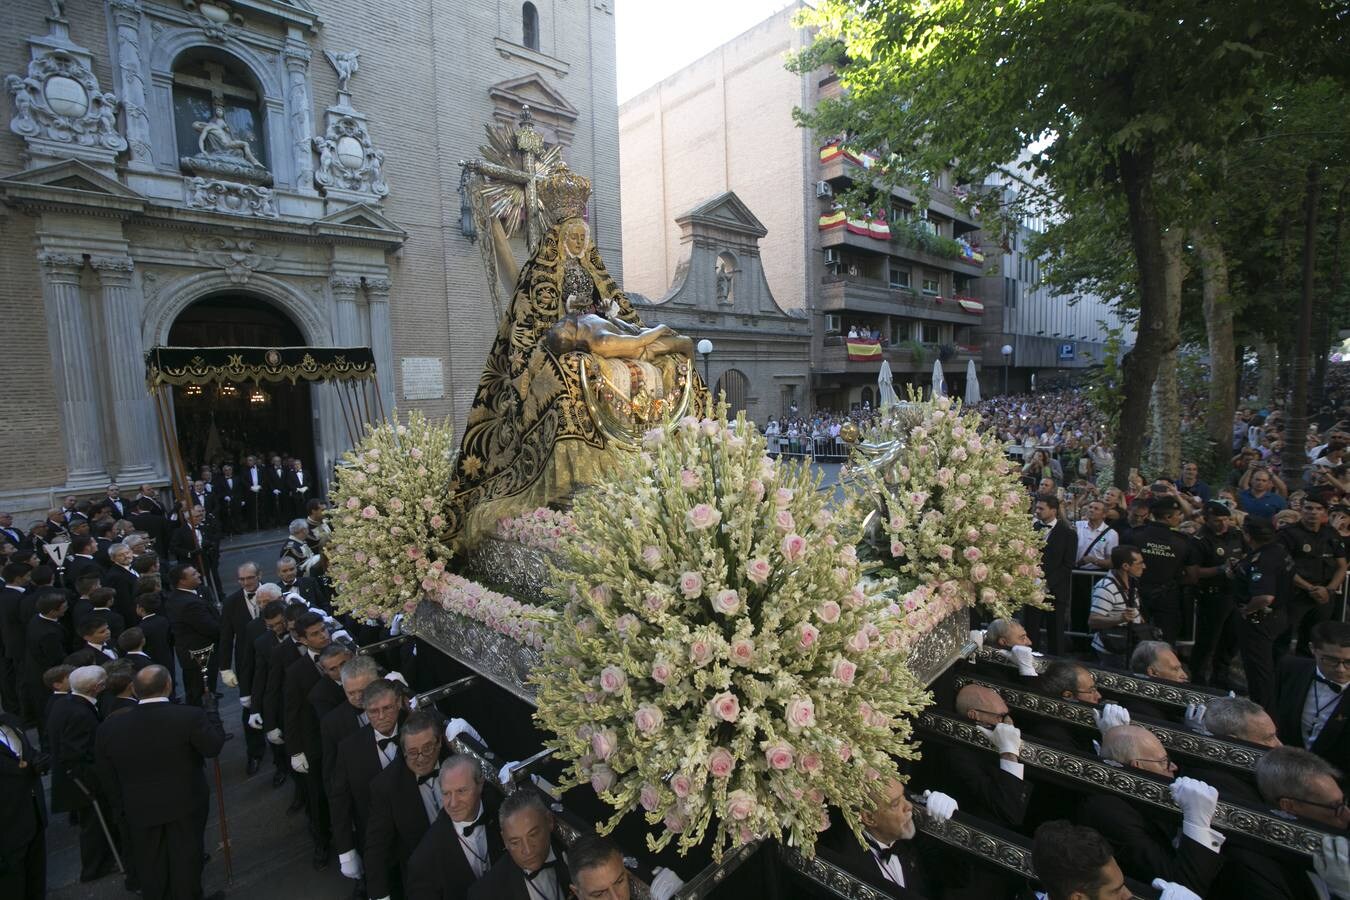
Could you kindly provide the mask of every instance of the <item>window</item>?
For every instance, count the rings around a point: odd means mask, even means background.
[[[898,318],[892,318],[890,321],[890,344],[897,345],[909,339],[911,330],[909,321]]]
[[[910,270],[892,267],[889,270],[889,284],[892,289],[908,289],[911,285],[911,275]]]
[[[233,139],[247,141],[255,158],[265,166],[268,161],[265,151],[262,107],[258,91],[238,71],[229,57],[221,55],[191,58],[177,62],[173,72],[173,99],[175,130],[179,158],[200,155],[199,129],[193,125],[211,121],[216,107],[221,107],[226,124]]]
[[[940,286],[938,279],[925,276],[922,283],[922,290],[925,295],[938,295]]]
[[[836,314],[825,314],[825,333],[829,335],[839,335],[842,331],[842,324],[840,315]]]
[[[538,11],[534,3],[526,1],[522,6],[522,23],[523,45],[532,50],[539,51],[540,47]]]
[[[937,344],[941,342],[941,331],[940,326],[936,323],[920,322],[920,339],[922,343],[929,344]]]

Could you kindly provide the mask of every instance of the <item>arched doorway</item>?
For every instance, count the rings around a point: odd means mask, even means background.
[[[309,472],[316,472],[310,384],[281,382],[252,385],[190,385],[173,387],[175,425],[186,469],[195,476],[204,465],[234,464],[238,468],[249,454],[257,455],[265,462],[271,455],[300,458]],[[191,304],[177,316],[169,332],[168,345],[180,347],[267,347],[304,346],[307,342],[294,321],[267,301],[249,294],[227,293],[211,295]]]
[[[729,369],[718,379],[714,392],[714,396],[719,396],[725,392],[728,409],[728,415],[733,417],[738,413],[746,409],[748,390],[748,379],[746,375],[737,369]]]

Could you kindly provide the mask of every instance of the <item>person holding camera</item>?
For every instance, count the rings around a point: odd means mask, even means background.
[[[1239,481],[1239,500],[1242,510],[1249,515],[1269,520],[1277,513],[1288,506],[1287,501],[1288,489],[1284,482],[1259,460],[1254,459],[1248,462],[1248,468]]]

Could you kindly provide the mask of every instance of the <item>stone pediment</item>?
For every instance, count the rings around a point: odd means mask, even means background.
[[[0,194],[11,202],[21,204],[42,204],[130,211],[143,210],[147,202],[143,196],[78,158],[60,162],[19,172],[0,180]]]
[[[710,225],[717,226],[757,238],[761,238],[767,235],[767,229],[734,192],[728,191],[707,200],[676,218],[676,223],[684,227],[690,224]]]
[[[313,223],[312,228],[317,235],[359,237],[388,243],[401,244],[406,240],[408,233],[374,207],[365,203],[357,203],[334,212]]]
[[[518,107],[529,106],[532,112],[562,119],[573,123],[579,116],[577,109],[568,102],[565,97],[540,76],[536,73],[497,83],[488,89],[489,96],[495,101]]]

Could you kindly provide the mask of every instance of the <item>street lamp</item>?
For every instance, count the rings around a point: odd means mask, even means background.
[[[709,358],[714,348],[713,342],[706,338],[699,340],[696,346],[696,350],[702,359],[703,363],[705,379],[705,384],[711,391],[711,384],[709,374]]]
[[[1013,351],[1013,347],[1009,344],[1004,344],[1001,348],[1001,352],[1003,359],[1003,393],[1006,395],[1009,389],[1009,364]]]

